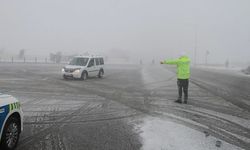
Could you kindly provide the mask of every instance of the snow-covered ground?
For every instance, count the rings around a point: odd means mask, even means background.
[[[176,74],[164,68],[167,66],[157,66],[151,67],[143,67],[141,72],[143,81],[152,98],[150,104],[156,107],[152,110],[160,116],[149,116],[143,119],[142,124],[140,124],[141,136],[143,143],[142,150],[214,150],[218,149],[223,150],[240,150],[241,148],[229,143],[221,138],[220,136],[214,136],[210,134],[213,122],[221,122],[215,125],[223,133],[217,133],[223,135],[231,135],[249,144],[249,138],[243,137],[239,134],[234,134],[234,133],[224,129],[239,123],[243,128],[250,128],[249,120],[232,115],[230,112],[224,111],[219,112],[212,107],[218,107],[236,110],[240,110],[238,107],[223,99],[205,91],[190,82],[190,105],[182,105],[173,103],[177,96],[177,91],[176,78]],[[208,69],[212,71],[221,72],[227,71],[237,74],[239,69],[208,68],[204,67],[198,69]],[[185,122],[201,127],[202,130],[188,126]],[[171,120],[172,117],[183,121],[180,122]],[[195,119],[195,115],[200,115],[202,119]],[[202,108],[200,104],[206,104],[210,105]],[[210,123],[205,122],[206,118]],[[198,107],[195,103],[199,103]],[[204,133],[207,129],[208,133]],[[184,113],[183,116],[179,114]],[[161,99],[157,98],[161,96]],[[226,121],[230,121],[230,124]],[[191,116],[188,115],[189,112]]]
[[[243,76],[249,76],[250,78],[250,76],[243,73],[242,70],[246,69],[246,67],[241,67],[235,66],[231,67],[219,66],[210,66],[200,65],[195,67],[202,70],[204,70],[216,72],[226,73],[234,75]]]
[[[144,122],[141,127],[142,133],[141,131],[141,136],[143,139],[143,145],[142,149],[145,150],[218,150],[241,150],[241,148],[239,148],[226,142],[216,138],[197,131],[180,124],[175,123],[167,120],[157,118],[147,117],[149,118],[145,118]]]
[[[244,100],[249,102],[249,79],[242,76],[232,76],[227,74],[192,69],[192,77],[198,80],[194,82],[190,81],[190,94],[188,105],[183,105],[175,103],[177,96],[177,92],[176,75],[173,71],[174,68],[166,69],[166,66],[154,65],[107,65],[105,69],[105,77],[102,79],[94,78],[90,78],[86,81],[72,80],[62,80],[60,72],[61,65],[53,64],[2,64],[0,67],[5,71],[0,74],[1,91],[8,93],[20,99],[25,116],[24,125],[24,131],[21,136],[18,149],[67,149],[72,150],[83,149],[103,149],[136,150],[140,149],[151,150],[205,150],[209,149],[214,150],[218,149],[229,150],[249,149],[250,137],[250,116],[248,104],[241,102]],[[220,94],[225,94],[230,96],[231,100],[222,97]],[[213,88],[215,92],[209,90]],[[199,86],[200,84],[206,87]]]

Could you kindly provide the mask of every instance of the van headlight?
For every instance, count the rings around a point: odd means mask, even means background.
[[[65,72],[65,69],[63,67],[61,71],[64,72]]]
[[[80,69],[77,69],[73,72],[76,73],[80,73]]]

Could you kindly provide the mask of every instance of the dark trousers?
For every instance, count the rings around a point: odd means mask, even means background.
[[[182,95],[183,91],[184,93],[184,101],[187,101],[188,97],[188,91],[189,79],[178,79],[177,82],[178,88],[179,98],[181,101]]]

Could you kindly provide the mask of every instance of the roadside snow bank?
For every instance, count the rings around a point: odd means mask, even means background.
[[[219,140],[214,137],[210,136],[205,137],[207,136],[205,134],[179,124],[175,123],[165,120],[157,118],[149,117],[148,117],[144,119],[144,123],[140,126],[142,133],[141,131],[140,137],[141,135],[143,141],[143,145],[142,149],[145,150],[242,150],[242,149],[230,144],[223,141]],[[216,147],[219,145],[221,147]]]
[[[223,73],[233,74],[236,75],[245,75],[242,73],[242,69],[244,68],[240,67],[227,67],[229,68],[218,66],[197,66],[196,68],[208,71]]]

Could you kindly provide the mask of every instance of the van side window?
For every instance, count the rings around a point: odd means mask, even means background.
[[[104,59],[102,58],[100,58],[100,65],[104,65]]]
[[[78,60],[78,64],[81,66],[85,66],[87,64],[88,60],[88,58],[79,58]]]
[[[99,58],[95,58],[96,64],[96,65],[100,65],[100,62]]]
[[[89,63],[88,66],[89,67],[95,66],[94,65],[94,59],[92,58]]]

